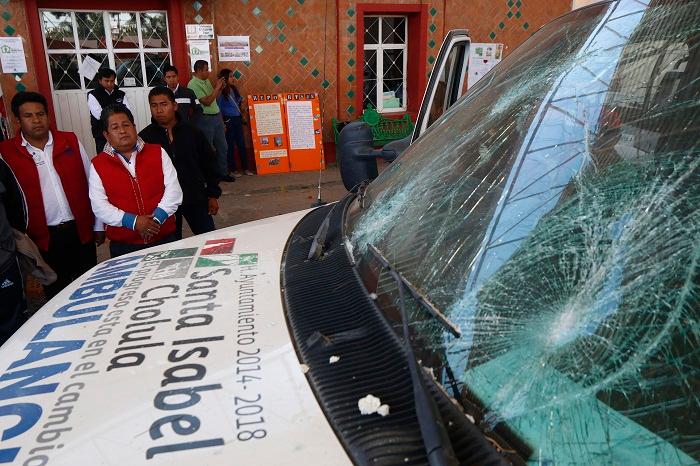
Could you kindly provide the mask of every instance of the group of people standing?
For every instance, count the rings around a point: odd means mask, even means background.
[[[32,264],[46,264],[55,272],[56,280],[43,286],[48,299],[96,264],[96,247],[109,239],[110,256],[114,257],[181,238],[183,217],[195,235],[215,230],[213,216],[219,211],[220,181],[233,181],[244,173],[249,174],[243,131],[242,97],[234,85],[230,70],[222,70],[214,86],[209,80],[208,63],[196,61],[192,78],[187,87],[180,86],[177,69],[170,65],[163,70],[167,86],[151,88],[148,98],[152,122],[138,134],[126,94],[115,85],[116,73],[110,69],[99,69],[97,79],[100,86],[89,92],[87,99],[97,154],[90,158],[73,132],[51,130],[45,97],[35,92],[20,92],[13,97],[11,107],[21,129],[14,138],[0,142],[0,303],[9,304],[9,311],[0,312],[0,345],[24,322],[25,297],[17,247],[27,241],[36,245]],[[237,169],[233,148],[240,150],[241,170]]]

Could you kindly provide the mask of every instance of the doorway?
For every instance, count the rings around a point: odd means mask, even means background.
[[[96,76],[91,72],[99,67],[108,67],[116,71],[118,85],[126,93],[139,131],[150,122],[151,116],[147,101],[147,95],[151,87],[163,84],[163,67],[171,63],[171,53],[167,13],[163,11],[82,11],[51,9],[40,9],[39,13],[57,129],[75,132],[89,154],[95,154],[95,149],[90,127],[90,117],[87,105],[87,92],[97,86]]]

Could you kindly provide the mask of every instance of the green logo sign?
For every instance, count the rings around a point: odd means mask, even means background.
[[[252,265],[257,264],[258,260],[258,254],[256,253],[247,253],[245,254],[240,254],[239,257],[239,265]]]

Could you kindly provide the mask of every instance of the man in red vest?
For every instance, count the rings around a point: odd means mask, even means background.
[[[74,133],[50,130],[46,99],[40,94],[33,92],[20,92],[14,96],[11,102],[12,111],[19,122],[21,132],[13,138],[0,143],[0,153],[14,173],[25,196],[29,214],[28,219],[27,234],[37,245],[44,259],[57,274],[57,282],[43,287],[47,298],[51,298],[66,286],[96,264],[96,252],[95,243],[100,244],[105,241],[101,223],[95,223],[88,194],[88,179],[87,174],[90,164],[89,158]]]
[[[107,143],[103,151],[92,160],[89,177],[90,198],[96,217],[105,223],[107,236],[110,240],[110,253],[113,257],[175,240],[175,219],[173,215],[182,201],[182,194],[175,169],[167,153],[158,145],[145,143],[137,135],[133,115],[124,104],[112,104],[102,111],[101,118]]]

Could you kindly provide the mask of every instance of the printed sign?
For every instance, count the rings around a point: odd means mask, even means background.
[[[229,61],[251,61],[250,50],[250,45],[249,36],[217,36],[218,54],[218,58],[220,62]]]
[[[503,48],[503,44],[493,43],[472,43],[470,47],[468,74],[468,87],[472,86],[502,60]]]
[[[260,103],[258,104],[254,104],[254,108],[256,117],[257,136],[273,135],[283,133],[283,123],[280,105],[277,103]]]
[[[286,105],[287,113],[287,122],[289,130],[289,144],[290,150],[305,149],[313,149],[316,147],[314,135],[313,113],[312,102],[307,100],[303,101],[287,101]]]
[[[214,28],[213,24],[185,24],[186,38],[189,40],[214,40]]]
[[[0,37],[0,63],[2,66],[2,73],[26,73],[28,70],[21,37]]]
[[[318,170],[325,168],[323,152],[321,112],[317,93],[288,93],[283,95],[285,104],[286,122],[289,142],[290,171]]]
[[[254,94],[248,96],[248,106],[250,117],[250,125],[257,170],[258,174],[289,172],[287,131],[283,115],[282,100],[279,94]]]
[[[207,62],[211,69],[211,59],[209,45],[209,40],[189,40],[188,45],[190,58],[190,62],[193,64],[198,60],[203,60]]]

